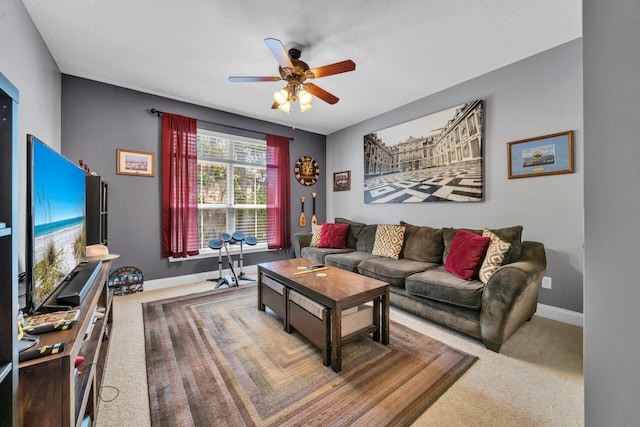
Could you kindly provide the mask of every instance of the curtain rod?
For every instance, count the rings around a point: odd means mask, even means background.
[[[249,132],[261,135],[266,137],[267,134],[264,132],[257,131],[240,127],[233,126],[225,124],[213,122],[206,120],[202,120],[196,118],[196,120],[213,125],[225,127],[231,129]],[[161,111],[154,108],[150,108],[152,109],[148,110],[151,114],[156,114],[159,118],[165,112]],[[289,141],[294,141],[294,137],[288,137]]]

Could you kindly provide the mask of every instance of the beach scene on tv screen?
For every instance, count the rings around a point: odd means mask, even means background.
[[[86,237],[84,171],[47,147],[35,143],[34,148],[33,183],[34,258],[33,262],[34,302],[37,307],[75,267],[86,255]]]

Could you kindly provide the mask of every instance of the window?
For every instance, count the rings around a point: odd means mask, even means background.
[[[208,249],[208,241],[217,237],[222,233],[242,232],[246,237],[255,236],[258,240],[258,246],[266,246],[267,235],[266,218],[266,141],[216,133],[206,130],[198,129],[198,170],[197,174],[198,208],[198,236],[200,249]]]

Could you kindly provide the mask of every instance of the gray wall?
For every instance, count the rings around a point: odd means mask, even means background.
[[[18,217],[19,243],[19,270],[24,271],[25,236],[26,228],[25,220],[26,208],[26,134],[34,134],[56,150],[60,149],[61,80],[59,70],[20,0],[1,0],[0,5],[0,38],[3,42],[0,52],[0,71],[20,90],[20,100],[18,111],[19,166],[18,172],[19,184],[19,213]]]
[[[401,220],[420,225],[488,228],[497,228],[520,224],[524,226],[523,239],[544,242],[548,261],[546,275],[553,278],[552,290],[541,289],[539,302],[577,312],[583,311],[583,190],[582,71],[581,40],[576,40],[422,99],[333,134],[327,137],[327,165],[330,171],[351,170],[353,174],[351,192],[334,192],[327,186],[329,196],[327,216],[331,218],[341,216],[369,223],[382,222],[397,223]],[[363,136],[368,133],[433,113],[475,99],[484,99],[485,131],[484,156],[485,168],[485,201],[480,203],[436,203],[365,205],[363,191]],[[507,168],[507,142],[559,132],[575,130],[575,173],[509,180]],[[429,78],[427,71],[422,78]]]
[[[321,165],[325,165],[325,136],[289,128],[236,115],[72,76],[62,75],[62,153],[72,161],[85,160],[91,170],[104,177],[109,183],[109,250],[122,256],[114,262],[113,268],[126,265],[137,266],[145,275],[145,279],[156,279],[217,270],[217,257],[177,262],[171,262],[161,257],[161,180],[160,175],[161,119],[147,111],[152,108],[202,120],[295,138],[290,145],[291,168],[300,155],[312,155]],[[155,177],[138,177],[116,174],[116,152],[118,148],[156,153]],[[325,196],[324,192],[326,176],[323,172],[318,183],[312,187],[305,187],[291,180],[292,232],[299,231],[298,222],[300,195],[310,199],[312,190],[318,192],[318,211],[325,212]],[[292,251],[270,251],[244,254],[244,264],[248,265],[293,256]],[[306,204],[306,213],[310,216],[310,204]],[[218,128],[222,131],[230,132],[229,128]]]
[[[640,4],[637,0],[583,1],[584,65],[585,175],[584,180],[585,196],[585,330],[584,344],[585,418],[587,426],[637,426],[640,418],[640,371],[637,357],[640,352],[639,325],[637,316],[640,297],[640,284],[638,278],[638,242],[640,238],[638,219],[640,212],[640,135],[638,124],[640,104]]]

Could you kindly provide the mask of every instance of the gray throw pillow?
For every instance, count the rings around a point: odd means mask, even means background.
[[[444,248],[443,234],[442,229],[438,229],[425,226],[417,226],[401,221],[400,225],[405,227],[404,245],[400,257],[416,261],[441,264],[442,260]]]
[[[372,253],[377,229],[377,225],[366,225],[362,229],[358,235],[358,238],[356,246],[357,251],[367,252]]]
[[[335,223],[340,224],[349,224],[349,229],[347,237],[347,248],[356,248],[359,233],[367,224],[351,221],[344,218],[335,218]]]
[[[499,229],[493,229],[489,230],[495,234],[502,240],[506,242],[511,244],[511,248],[506,257],[504,264],[505,264],[517,261],[521,256],[523,226],[517,225],[519,226],[515,226]]]

